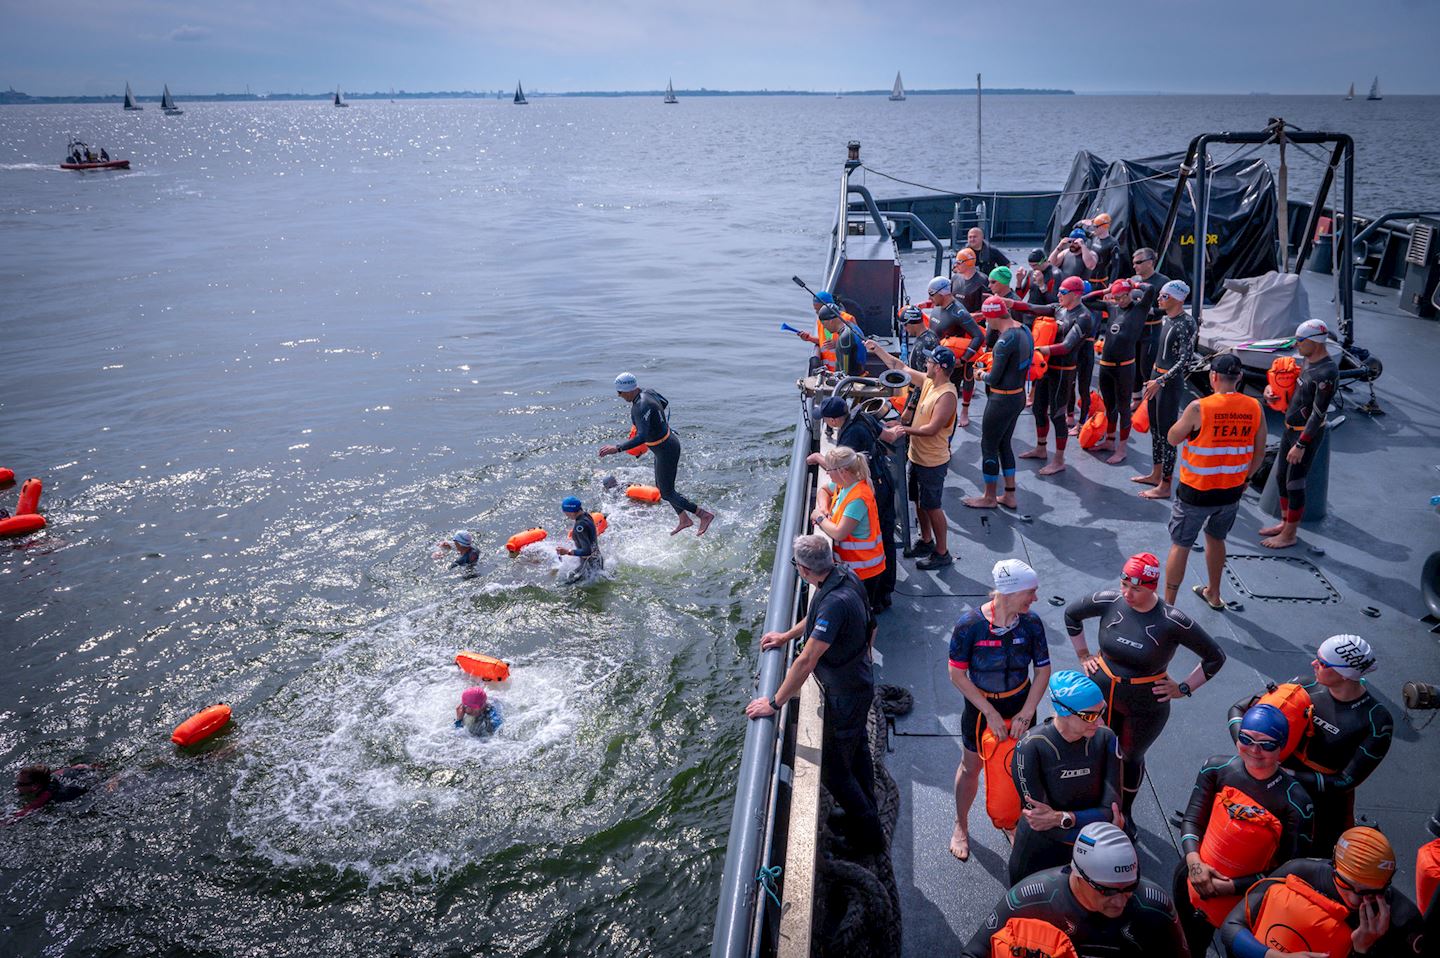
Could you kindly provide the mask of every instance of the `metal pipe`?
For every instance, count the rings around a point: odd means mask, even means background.
[[[935,275],[943,275],[944,257],[944,248],[941,242],[920,216],[912,212],[906,211],[890,211],[885,214],[889,219],[908,222],[917,227],[923,236],[935,248]]]
[[[880,236],[889,239],[891,235],[883,215],[868,188],[862,185],[854,185],[848,184],[848,171],[846,176],[847,186],[847,194],[844,200],[844,206],[848,208],[848,194],[853,193],[861,196],[872,219],[876,224]]]
[[[1371,234],[1376,231],[1387,222],[1398,219],[1410,219],[1425,216],[1440,216],[1440,210],[1398,210],[1394,211],[1388,211],[1369,223],[1353,238],[1356,245],[1362,242]]]
[[[982,143],[983,137],[982,108],[983,90],[981,81],[982,77],[980,73],[977,73],[977,116],[977,192],[983,189],[982,180]]]
[[[1195,258],[1192,273],[1192,290],[1191,313],[1198,331],[1203,311],[1205,273],[1205,242],[1208,229],[1208,194],[1209,190],[1208,161],[1209,134],[1202,134],[1196,141],[1197,152],[1196,157],[1197,161],[1195,170],[1196,186],[1194,225]]]
[[[1163,264],[1168,249],[1173,237],[1186,184],[1194,168],[1194,159],[1199,138],[1197,135],[1190,143],[1178,174],[1175,191],[1172,197],[1165,224],[1156,247],[1157,267]]]
[[[1297,249],[1294,272],[1299,274],[1313,249],[1319,220],[1323,214],[1325,201],[1333,184],[1335,170],[1341,160],[1343,148],[1340,144],[1334,144],[1330,161],[1323,172],[1321,182],[1317,188],[1315,201],[1311,205],[1305,229],[1300,238],[1300,242]]]
[[[1354,345],[1353,326],[1353,245],[1354,223],[1353,191],[1354,187],[1354,142],[1348,135],[1339,134],[1336,138],[1344,149],[1345,161],[1343,198],[1345,225],[1341,253],[1340,286],[1342,344],[1348,350]]]

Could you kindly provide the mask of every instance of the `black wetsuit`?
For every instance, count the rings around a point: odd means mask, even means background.
[[[963,278],[957,272],[952,275],[952,293],[965,309],[972,314],[978,313],[984,300],[989,294],[989,288],[988,279],[985,273],[978,269],[967,279]]]
[[[946,307],[931,307],[931,329],[935,331],[938,340],[954,337],[962,338],[970,337],[970,344],[962,351],[956,351],[956,366],[951,375],[951,382],[956,385],[960,393],[960,403],[968,406],[973,396],[974,384],[974,372],[973,359],[984,346],[984,332],[970,313],[956,298]]]
[[[599,533],[593,515],[582,511],[577,518],[570,533],[571,545],[571,554],[582,561],[572,575],[572,579],[580,579],[599,570],[602,560],[599,548]]]
[[[1001,333],[992,350],[992,366],[985,378],[987,400],[982,417],[981,440],[982,472],[985,483],[996,483],[1003,474],[1006,489],[1013,488],[1016,463],[1013,447],[1013,437],[1016,425],[1025,405],[1025,389],[1034,353],[1033,338],[1027,329],[1017,325]]]
[[[1077,351],[1092,320],[1088,309],[1082,303],[1072,310],[1067,310],[1060,306],[1037,306],[1019,303],[1015,308],[1016,313],[1030,312],[1035,315],[1055,317],[1058,325],[1055,343],[1049,348],[1047,374],[1035,383],[1033,410],[1036,422],[1037,444],[1045,444],[1052,425],[1055,429],[1056,449],[1063,451],[1067,444],[1066,409],[1067,397],[1073,393]]]
[[[1336,390],[1338,370],[1335,362],[1327,353],[1317,362],[1305,362],[1285,415],[1285,427],[1275,465],[1281,520],[1288,522],[1299,522],[1304,515],[1306,478],[1325,427],[1327,412]],[[1286,455],[1298,443],[1304,451],[1298,464],[1290,464]]]
[[[1025,301],[1030,304],[1037,305],[1051,305],[1057,301],[1056,290],[1059,280],[1058,270],[1054,266],[1047,264],[1040,268],[1044,278],[1042,282],[1037,283],[1032,279],[1027,279],[1025,287]],[[1034,267],[1030,266],[1020,271],[1026,278],[1033,271]]]
[[[865,371],[860,355],[861,347],[864,337],[858,327],[849,322],[844,322],[840,331],[833,336],[832,344],[836,357],[836,371],[840,376],[864,375]]]
[[[976,265],[978,274],[988,278],[989,273],[998,266],[1010,266],[1011,262],[1005,254],[993,246],[986,240],[979,251],[967,246],[976,256]]]
[[[1159,599],[1149,612],[1139,612],[1127,604],[1118,590],[1104,590],[1070,603],[1063,614],[1069,636],[1083,635],[1083,621],[1099,617],[1097,650],[1110,672],[1101,667],[1091,677],[1107,696],[1106,722],[1118,735],[1125,765],[1124,804],[1128,828],[1133,828],[1130,813],[1143,776],[1146,750],[1157,740],[1169,717],[1171,703],[1159,701],[1153,693],[1155,677],[1163,677],[1175,653],[1181,645],[1199,656],[1206,680],[1215,676],[1227,658],[1216,642],[1183,612]]]
[[[1391,912],[1389,929],[1366,954],[1372,958],[1394,958],[1434,953],[1421,943],[1423,925],[1421,915],[1415,904],[1392,886],[1383,893]],[[1265,946],[1258,942],[1251,930],[1249,920],[1259,915],[1265,895],[1277,882],[1266,881],[1251,887],[1243,901],[1235,907],[1219,930],[1224,952],[1229,958],[1247,958],[1266,954]],[[1335,883],[1335,871],[1330,861],[1316,858],[1298,858],[1281,865],[1268,877],[1282,880],[1289,875],[1297,876],[1326,898],[1343,903]],[[1345,923],[1353,930],[1359,925],[1358,913],[1352,912]]]
[[[1136,355],[1144,332],[1148,310],[1139,300],[1126,307],[1111,306],[1109,324],[1103,331],[1104,341],[1100,358],[1099,386],[1111,432],[1118,430],[1121,443],[1128,439],[1131,429],[1130,399],[1133,391]]]
[[[1008,865],[1009,882],[1015,885],[1028,875],[1070,861],[1076,836],[1089,823],[1113,820],[1113,805],[1122,801],[1121,780],[1123,763],[1118,741],[1112,729],[1100,725],[1093,736],[1069,743],[1060,733],[1052,718],[1030,731],[1016,747],[1013,769],[1015,784],[1023,803],[1041,802],[1058,811],[1073,812],[1077,822],[1069,829],[1058,827],[1041,831],[1032,829],[1023,815],[1018,823]]]
[[[1315,806],[1313,847],[1322,853],[1332,848],[1336,839],[1354,824],[1354,791],[1378,766],[1390,749],[1394,725],[1392,713],[1368,691],[1352,702],[1341,702],[1334,699],[1326,688],[1313,678],[1296,677],[1290,681],[1305,688],[1310,695],[1313,709],[1310,733],[1284,764],[1305,788]],[[1254,703],[1252,699],[1234,705],[1230,711],[1229,725],[1232,738],[1237,734],[1243,713]]]
[[[1153,462],[1161,466],[1162,481],[1170,481],[1174,470],[1176,449],[1167,439],[1168,430],[1179,418],[1184,387],[1184,377],[1193,355],[1196,332],[1194,322],[1189,314],[1183,311],[1173,318],[1167,317],[1163,323],[1159,346],[1152,371],[1152,381],[1159,382],[1159,389],[1149,401],[1149,412]]]
[[[880,440],[881,424],[871,413],[852,409],[848,420],[839,430],[837,445],[847,446],[867,457],[872,487],[876,500],[886,564],[885,571],[865,581],[875,612],[889,607],[896,579],[896,562],[894,533],[896,521],[896,505],[889,446]]]
[[[1083,319],[1082,338],[1075,355],[1076,368],[1074,389],[1067,395],[1066,406],[1067,415],[1075,415],[1078,397],[1079,417],[1082,422],[1091,415],[1091,391],[1096,357],[1095,352],[1095,342],[1101,330],[1104,319],[1102,312],[1103,306],[1098,306],[1094,309],[1087,308],[1088,317]]]
[[[1088,281],[1092,274],[1092,270],[1084,264],[1082,255],[1070,252],[1068,247],[1062,255],[1062,260],[1058,268],[1061,280],[1074,276]]]
[[[1060,929],[1070,938],[1081,958],[1191,958],[1169,895],[1153,882],[1143,879],[1118,918],[1110,918],[1082,907],[1069,886],[1070,865],[1039,872],[1010,889],[961,951],[962,958],[992,958],[991,936],[1012,918],[1032,918],[1042,920]]]
[[[1119,270],[1118,243],[1113,236],[1108,235],[1104,237],[1091,237],[1086,240],[1086,245],[1096,254],[1097,263],[1090,275],[1097,281],[1102,281],[1108,284],[1117,278]]]
[[[1134,389],[1137,395],[1141,386],[1151,377],[1155,357],[1158,351],[1160,334],[1165,314],[1158,308],[1158,299],[1159,291],[1170,279],[1156,270],[1148,280],[1140,280],[1135,276],[1135,280],[1146,285],[1139,299],[1148,313],[1137,357],[1137,372]]]
[[[668,401],[653,389],[642,389],[632,403],[630,415],[637,434],[619,445],[619,450],[623,452],[643,444],[648,446],[654,457],[654,471],[655,481],[663,499],[679,514],[687,512],[698,513],[698,506],[674,488],[681,451],[680,441],[670,430],[668,418]]]

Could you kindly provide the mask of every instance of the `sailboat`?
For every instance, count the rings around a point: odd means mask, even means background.
[[[127,81],[125,91],[123,109],[126,111],[138,111],[143,110],[143,106],[139,105],[136,101],[130,86]]]
[[[338,86],[336,92],[334,93],[333,102],[333,107],[344,108],[350,106],[343,98],[340,88]]]
[[[667,81],[667,89],[664,100],[664,103],[669,104],[674,104],[678,103],[678,99],[675,94],[673,88],[673,78]]]
[[[513,103],[516,105],[528,105],[528,101],[525,96],[521,83],[517,79],[517,87],[513,99]]]
[[[182,115],[184,111],[178,108],[166,84],[163,91],[161,104],[161,108],[166,116],[173,116]]]
[[[1355,88],[1353,82],[1349,86],[1348,92],[1344,98],[1345,101],[1350,101],[1354,99],[1355,95]]]
[[[1378,78],[1378,74],[1374,79],[1368,95],[1367,95],[1366,99],[1370,101],[1378,101],[1383,99],[1379,91]]]
[[[891,101],[903,101],[907,98],[902,84],[901,75],[898,70],[889,99]]]

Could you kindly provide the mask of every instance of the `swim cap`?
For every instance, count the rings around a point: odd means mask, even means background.
[[[561,507],[563,512],[570,513],[579,513],[582,509],[582,502],[578,497],[570,496],[562,500]]]
[[[1038,577],[1032,568],[1022,560],[1012,558],[998,561],[993,567],[992,574],[995,590],[1001,594],[1014,594],[1038,587]]]
[[[1111,296],[1118,296],[1134,292],[1134,286],[1127,279],[1116,279],[1110,286],[1108,291]]]
[[[1239,728],[1243,731],[1260,733],[1283,745],[1287,742],[1289,734],[1289,722],[1285,715],[1277,707],[1267,704],[1258,704],[1251,707],[1244,713]]]
[[[1387,887],[1395,877],[1396,861],[1394,852],[1389,840],[1378,830],[1364,825],[1347,829],[1336,841],[1334,852],[1334,868],[1339,875],[1360,888],[1378,890]]]
[[[990,282],[994,283],[998,283],[1003,286],[1008,286],[1015,281],[1015,274],[1010,271],[1010,267],[1006,266],[998,266],[990,271]]]
[[[1367,641],[1357,635],[1342,634],[1329,637],[1320,645],[1316,657],[1326,666],[1333,669],[1346,679],[1357,680],[1375,668],[1376,660],[1372,649]]]
[[[468,549],[473,548],[473,538],[470,532],[461,530],[454,533],[451,540],[456,544]]]
[[[1076,227],[1070,232],[1069,237],[1071,239],[1084,239],[1086,235],[1084,228]]]
[[[1081,672],[1074,670],[1062,670],[1052,674],[1048,684],[1048,691],[1053,702],[1075,712],[1090,711],[1101,707],[1104,703],[1104,696],[1097,684]]]
[[[927,289],[928,294],[933,295],[937,293],[949,293],[951,289],[951,285],[948,278],[941,276],[935,276],[929,283]]]
[[[822,418],[835,418],[848,416],[849,410],[848,404],[844,398],[836,396],[830,396],[824,400],[820,407],[820,414]]]
[[[926,358],[936,363],[945,368],[952,369],[956,366],[956,358],[954,353],[950,348],[943,346],[938,346],[924,354]]]
[[[959,261],[976,262],[976,255],[974,250],[968,247],[962,247],[955,255],[955,259]]]
[[[1097,226],[1102,225],[1110,225],[1112,221],[1111,216],[1107,213],[1102,212],[1093,218],[1092,223]]]
[[[987,318],[998,318],[1008,315],[1008,308],[1003,298],[995,295],[990,295],[984,300],[981,310],[982,315]]]
[[[1167,282],[1161,289],[1159,295],[1165,295],[1183,302],[1188,296],[1190,292],[1190,287],[1184,282],[1178,279]]]
[[[1045,250],[1040,248],[1035,248],[1027,255],[1027,262],[1034,264],[1044,262],[1048,260],[1048,256]]]
[[[627,392],[638,388],[638,380],[631,372],[623,372],[614,378],[614,386],[617,392]]]
[[[1128,579],[1133,580],[1138,584],[1154,588],[1158,581],[1160,570],[1158,558],[1153,554],[1145,552],[1135,554],[1128,558],[1122,569],[1122,576]]]
[[[1330,337],[1328,328],[1324,322],[1318,319],[1309,319],[1300,324],[1296,329],[1295,336],[1296,340],[1312,340],[1323,341]]]
[[[1082,294],[1085,290],[1085,284],[1083,280],[1076,276],[1072,276],[1064,279],[1059,286],[1060,293],[1067,293]]]
[[[823,322],[837,320],[842,318],[841,310],[836,306],[832,304],[827,304],[822,306],[818,313],[818,319]]]
[[[904,324],[918,323],[923,322],[925,317],[922,311],[917,307],[911,305],[905,307],[901,313],[901,318]]]
[[[487,692],[483,687],[472,687],[465,690],[462,694],[461,702],[464,707],[471,708],[482,709],[486,706],[488,697]]]
[[[1093,822],[1082,828],[1076,839],[1072,855],[1072,866],[1096,884],[1121,887],[1133,885],[1139,880],[1138,860],[1133,843],[1120,828],[1107,822]]]
[[[813,294],[814,300],[822,304],[834,304],[835,301],[833,295],[826,290]]]

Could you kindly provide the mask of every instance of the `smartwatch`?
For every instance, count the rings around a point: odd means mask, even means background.
[[[767,700],[768,704],[777,715],[781,709],[780,705],[776,701],[773,696]]]
[[[1187,682],[1181,681],[1177,686],[1180,693],[1185,697],[1191,697],[1192,693],[1192,689]]]
[[[1073,813],[1064,810],[1061,814],[1061,827],[1067,829],[1074,827],[1076,821]]]

